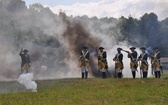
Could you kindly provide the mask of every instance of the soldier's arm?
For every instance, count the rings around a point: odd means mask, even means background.
[[[131,53],[129,51],[123,50],[121,50],[127,53]]]
[[[113,61],[115,61],[117,57],[117,54],[113,59]]]
[[[144,60],[147,60],[148,58],[148,54],[146,53],[144,57]]]
[[[22,48],[19,54],[20,56],[23,55],[23,50]]]
[[[80,61],[83,55],[81,51],[79,59]]]
[[[90,57],[90,52],[88,52],[88,55],[87,53],[88,56],[87,58],[89,61]]]
[[[128,52],[128,53],[127,57],[130,58],[131,58],[132,54],[133,53]]]
[[[123,59],[123,54],[122,55],[121,53],[119,58],[121,62]]]
[[[103,58],[106,59],[107,55],[107,53],[105,51],[103,54]]]
[[[135,58],[137,58],[138,54],[136,51],[134,51],[133,56]]]
[[[158,53],[157,58],[158,59],[162,58],[161,57],[160,53]]]
[[[142,58],[141,54],[138,58],[138,60],[139,62]]]
[[[98,57],[98,61],[101,60],[99,55]]]

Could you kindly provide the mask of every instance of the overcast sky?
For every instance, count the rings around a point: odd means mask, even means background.
[[[26,1],[27,6],[28,5],[35,3],[41,3],[43,5],[48,5],[52,7],[54,7],[58,5],[65,5],[63,6],[67,5],[65,6],[70,5],[71,5],[78,2],[79,3],[84,3],[93,2],[97,2],[101,0],[23,0]]]
[[[168,0],[25,0],[27,5],[35,3],[40,3],[45,6],[49,6],[54,13],[58,14],[61,9],[63,11],[68,15],[78,16],[87,15],[90,17],[96,16],[100,18],[103,17],[113,17],[118,18],[122,16],[123,16],[127,17],[131,15],[133,17],[137,18],[141,17],[144,13],[148,13],[153,12],[157,14],[160,21],[168,17]]]

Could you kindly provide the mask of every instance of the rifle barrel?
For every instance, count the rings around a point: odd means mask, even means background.
[[[129,51],[125,50],[121,50],[127,53],[129,53]]]

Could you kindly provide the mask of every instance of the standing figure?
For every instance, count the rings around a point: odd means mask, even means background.
[[[122,62],[123,58],[123,54],[121,52],[122,48],[117,48],[117,52],[118,52],[113,59],[114,62],[115,60],[115,78],[117,73],[118,78],[122,78],[122,71],[124,67],[123,64],[123,60]]]
[[[89,63],[90,54],[88,50],[88,47],[84,46],[82,52],[81,50],[80,59],[80,66],[82,70],[82,80],[83,78],[87,79],[88,75],[88,71]]]
[[[162,70],[160,60],[161,56],[159,51],[157,47],[156,47],[152,50],[154,50],[154,56],[151,57],[152,62],[151,60],[152,64],[152,71],[154,71],[155,77],[156,78],[160,78],[161,74],[161,68]]]
[[[102,73],[102,78],[106,78],[106,73],[108,65],[107,66],[107,61],[106,57],[107,59],[107,54],[104,50],[103,52],[104,48],[103,47],[99,47],[100,54],[99,52],[98,57],[98,65],[99,69]]]
[[[24,51],[22,48],[19,54],[21,57],[22,62],[21,63],[21,72],[24,73],[28,73],[29,71],[29,69],[31,65],[30,56],[29,58],[28,50],[25,49]]]
[[[148,63],[147,58],[148,60],[148,54],[146,52],[146,48],[144,47],[142,47],[140,48],[142,52],[138,58],[138,61],[141,61],[140,70],[140,74],[142,70],[143,76],[143,78],[147,78],[148,72]],[[141,76],[142,78],[142,73]]]
[[[127,52],[128,54],[128,58],[130,58],[130,66],[132,73],[133,78],[136,78],[136,73],[138,65],[137,57],[138,55],[136,51],[134,50],[137,48],[133,47],[130,48],[131,52],[125,50],[121,50]]]

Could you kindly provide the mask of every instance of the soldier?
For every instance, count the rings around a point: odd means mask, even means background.
[[[154,50],[154,56],[151,57],[152,63],[152,71],[154,71],[155,77],[156,78],[160,78],[161,74],[161,69],[162,69],[160,61],[161,56],[159,51],[157,47],[156,47],[152,50]]]
[[[90,54],[88,50],[88,47],[84,46],[82,52],[81,50],[80,59],[80,66],[82,70],[82,80],[83,78],[87,79],[88,75],[88,71],[89,63]]]
[[[115,61],[115,77],[117,72],[117,74],[118,78],[122,78],[122,69],[124,68],[123,63],[122,59],[123,61],[123,54],[121,52],[122,48],[117,48],[117,52],[118,52],[114,58],[113,57],[113,61]]]
[[[28,73],[29,71],[29,69],[31,65],[30,56],[29,58],[28,50],[25,49],[24,51],[22,48],[19,54],[21,57],[22,62],[21,65],[21,72],[24,73]]]
[[[148,64],[147,60],[148,58],[148,54],[146,52],[146,48],[144,47],[142,47],[140,48],[142,52],[138,58],[138,61],[141,61],[140,71],[141,69],[140,73],[144,73],[143,74],[143,78],[147,78],[148,72]],[[142,74],[141,75],[142,78]],[[141,72],[141,71],[142,71],[143,72]]]
[[[131,52],[124,50],[122,50],[128,53],[128,58],[130,58],[131,62],[130,61],[130,66],[132,73],[133,78],[136,78],[136,73],[138,65],[137,57],[138,55],[136,51],[134,50],[137,48],[134,47],[132,47],[130,48]]]
[[[108,67],[107,62],[107,58],[106,60],[107,56],[107,55],[105,51],[102,51],[105,49],[103,47],[99,47],[99,50],[100,52],[98,56],[98,66],[100,70],[102,73],[102,78],[106,78],[106,72]]]

